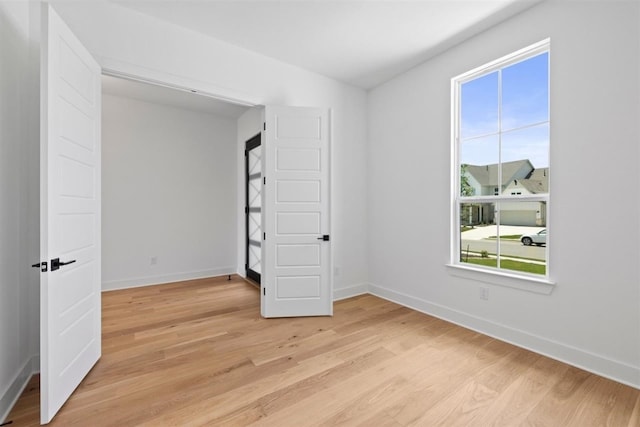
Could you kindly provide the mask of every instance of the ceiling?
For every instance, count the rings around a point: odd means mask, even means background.
[[[110,95],[120,96],[163,105],[216,115],[231,119],[236,119],[246,111],[248,107],[239,105],[224,101],[219,100],[208,96],[192,93],[187,90],[182,90],[115,77],[102,75],[102,85],[103,93]]]
[[[115,3],[244,48],[365,89],[374,87],[438,54],[467,38],[531,6],[541,0],[474,0],[352,1],[288,0],[284,1],[262,0],[210,1],[146,0],[111,0]]]

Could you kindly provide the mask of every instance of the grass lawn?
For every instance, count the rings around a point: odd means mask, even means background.
[[[546,273],[546,266],[544,265],[530,263],[511,260],[501,260],[501,268],[504,269],[519,271],[543,275]],[[490,258],[469,258],[466,262],[474,264],[493,267],[497,267],[497,260]]]
[[[514,240],[521,240],[519,239],[523,236],[519,234],[515,235],[504,235],[500,236],[501,239]],[[487,238],[492,239],[496,239],[499,237],[497,236],[490,236]]]

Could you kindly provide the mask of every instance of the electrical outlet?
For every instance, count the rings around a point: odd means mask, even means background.
[[[158,261],[158,257],[156,256],[154,256],[150,258],[150,265],[157,265]]]
[[[489,289],[486,287],[480,287],[479,290],[479,296],[481,300],[488,300],[489,298]]]

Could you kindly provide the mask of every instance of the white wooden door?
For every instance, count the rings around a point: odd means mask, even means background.
[[[48,263],[48,272],[41,272],[41,421],[44,425],[50,421],[101,356],[101,198],[100,194],[101,172],[101,96],[100,67],[51,7],[45,4],[42,9],[41,120],[41,260]],[[56,260],[67,264],[56,267]]]
[[[330,127],[328,110],[315,108],[285,107],[267,107],[265,109],[265,126],[263,143],[264,163],[264,194],[263,202],[264,214],[262,298],[261,310],[264,317],[282,317],[332,315],[333,308],[331,266],[330,211],[329,201],[330,189]]]

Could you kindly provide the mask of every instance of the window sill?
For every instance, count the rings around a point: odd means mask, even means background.
[[[454,264],[446,264],[449,274],[458,277],[478,281],[495,285],[517,289],[535,293],[548,295],[552,293],[557,284],[544,278],[531,277],[500,271],[495,271],[479,268]]]

